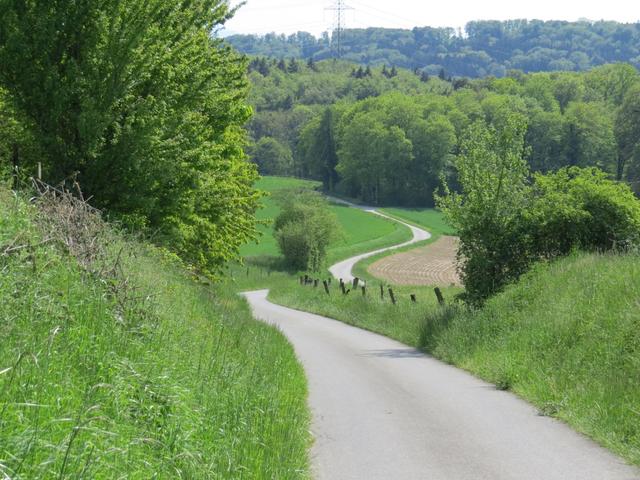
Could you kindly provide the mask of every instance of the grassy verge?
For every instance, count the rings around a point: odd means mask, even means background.
[[[443,360],[463,368],[495,384],[498,388],[511,390],[537,406],[542,414],[559,418],[635,464],[640,465],[640,306],[640,257],[636,255],[620,256],[603,256],[582,254],[550,264],[541,264],[515,284],[488,302],[482,310],[470,311],[455,305],[444,308],[437,306],[431,289],[420,287],[395,288],[400,304],[391,306],[387,295],[380,301],[377,285],[371,287],[367,299],[358,294],[340,295],[334,285],[330,296],[318,289],[279,282],[271,289],[270,298],[276,303],[334,318],[359,327],[380,333],[429,352]],[[418,304],[412,304],[407,298],[408,293],[418,293]],[[450,299],[457,289],[445,289],[445,296]]]
[[[503,293],[491,300],[481,311],[434,319],[423,335],[420,343],[426,346],[438,357],[462,367],[504,388],[510,389],[539,407],[541,413],[558,417],[635,464],[640,465],[640,292],[640,257],[580,255],[548,265],[541,265]]]
[[[0,445],[0,475],[4,478],[142,479],[153,478],[307,479],[308,415],[306,404],[306,380],[290,346],[278,330],[253,320],[246,303],[228,288],[201,286],[176,265],[151,248],[113,236],[109,251],[118,252],[127,279],[126,302],[106,280],[81,270],[76,261],[52,243],[41,244],[42,236],[33,224],[34,209],[0,189]],[[27,249],[7,250],[13,246],[28,245]]]
[[[418,345],[426,315],[439,309],[432,287],[392,287],[398,304],[392,304],[387,287],[384,287],[384,298],[380,294],[380,284],[376,282],[368,284],[365,297],[360,290],[342,296],[337,282],[333,280],[328,296],[321,285],[317,288],[300,286],[298,282],[292,279],[284,280],[280,279],[270,285],[269,299],[275,303],[337,319],[349,324],[394,338],[408,345]],[[451,287],[443,289],[445,296],[450,299],[461,289]],[[410,298],[411,293],[416,295],[417,303],[413,303]]]

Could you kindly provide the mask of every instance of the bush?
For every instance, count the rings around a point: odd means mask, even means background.
[[[526,124],[516,115],[508,115],[500,131],[476,123],[467,132],[462,144],[461,153],[455,163],[462,191],[438,198],[439,205],[460,236],[459,262],[467,302],[477,305],[519,278],[534,262],[569,254],[572,250],[605,251],[613,249],[632,249],[640,246],[640,203],[628,186],[609,179],[605,173],[595,168],[564,168],[554,173],[534,175],[532,183],[525,159],[524,134]]]
[[[338,237],[339,225],[335,216],[328,210],[327,205],[320,195],[314,192],[301,192],[295,193],[290,191],[282,194],[279,200],[283,209],[275,222],[274,231],[280,250],[289,266],[296,269],[303,270],[318,271],[322,266],[326,257],[326,250],[328,245]]]
[[[640,244],[640,203],[629,187],[625,184],[610,180],[605,173],[595,168],[584,169],[573,167],[561,169],[557,172],[545,175],[535,174],[534,193],[536,198],[527,213],[527,221],[533,243],[539,254],[549,257],[568,254],[574,248],[591,251],[602,251],[634,248]]]

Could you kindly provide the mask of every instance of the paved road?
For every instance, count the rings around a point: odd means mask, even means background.
[[[393,340],[322,317],[274,305],[266,300],[267,291],[245,293],[256,317],[280,327],[293,344],[307,374],[310,392],[309,401],[313,416],[312,430],[315,437],[312,453],[314,477],[320,480],[640,480],[640,472],[561,423],[538,415],[533,407],[506,392],[502,392],[462,371],[439,362]]]
[[[331,201],[347,205],[354,208],[358,208],[372,214],[378,215],[396,222],[408,227],[411,231],[413,236],[411,240],[393,246],[372,251],[352,257],[337,263],[330,267],[329,270],[333,277],[337,279],[342,279],[346,283],[352,282],[354,278],[352,271],[355,264],[361,260],[385,251],[396,249],[422,241],[431,238],[431,234],[425,230],[401,221],[386,215],[378,211],[371,207],[361,206],[339,199],[332,197],[328,197]]]

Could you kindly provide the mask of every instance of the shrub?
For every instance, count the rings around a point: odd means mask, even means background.
[[[461,193],[452,193],[438,199],[439,205],[460,236],[459,263],[462,278],[466,289],[465,296],[469,303],[478,305],[526,272],[534,262],[569,254],[573,250],[601,251],[637,248],[640,244],[640,202],[627,185],[609,179],[605,173],[595,168],[569,167],[550,174],[534,174],[532,183],[525,159],[524,137],[525,123],[518,115],[508,115],[500,131],[477,122],[468,130],[455,163],[461,187]]]
[[[290,191],[282,194],[279,200],[282,207],[281,213],[275,220],[274,231],[281,253],[283,254],[288,265],[295,269],[317,271],[321,268],[325,260],[327,247],[338,235],[339,227],[336,217],[328,210],[327,205],[320,195],[314,192],[294,192]]]

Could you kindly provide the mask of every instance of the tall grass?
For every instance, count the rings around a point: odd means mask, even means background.
[[[289,344],[276,329],[253,320],[245,302],[229,289],[198,284],[170,259],[151,248],[114,237],[113,252],[120,250],[132,297],[124,311],[103,279],[86,274],[70,257],[54,245],[40,243],[43,239],[33,225],[34,209],[0,189],[0,255],[7,250],[6,246],[22,244],[31,246],[0,257],[0,477],[16,479],[111,479],[118,478],[295,479],[307,477],[308,419],[305,378]]]
[[[638,255],[589,255],[583,254],[550,264],[541,264],[519,281],[489,301],[482,310],[461,314],[439,322],[423,335],[422,341],[438,357],[462,367],[506,389],[510,389],[538,406],[541,413],[558,417],[621,455],[632,463],[640,465],[640,259]]]
[[[342,296],[334,283],[330,296],[322,290],[279,281],[270,292],[270,299],[279,304],[331,317],[359,327],[383,334],[431,353],[438,358],[463,368],[495,384],[497,388],[511,390],[537,406],[541,414],[559,418],[635,464],[640,465],[640,294],[640,255],[597,255],[581,254],[548,264],[539,264],[518,282],[488,301],[484,309],[473,311],[450,301],[458,289],[444,289],[448,307],[438,307],[430,287],[396,287],[398,305],[391,305],[386,291],[384,300],[379,299],[378,284],[370,284],[366,299],[358,291]],[[409,293],[417,293],[418,303],[413,305],[408,298]]]

